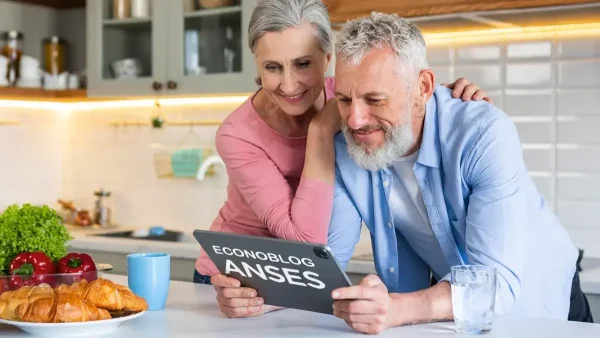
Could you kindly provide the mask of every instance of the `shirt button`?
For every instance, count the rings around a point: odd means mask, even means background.
[[[384,181],[383,182],[384,187],[388,187],[389,185],[389,181],[386,180]]]
[[[394,273],[395,272],[395,268],[393,267],[391,267],[387,270],[391,273]]]
[[[393,226],[391,222],[389,222],[388,225],[389,228],[392,228]]]

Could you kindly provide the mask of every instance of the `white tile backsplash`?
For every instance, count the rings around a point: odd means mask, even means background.
[[[587,58],[600,57],[600,39],[594,38],[590,38],[586,39],[565,40],[558,43],[558,55],[560,59],[583,58]]]
[[[554,133],[551,121],[541,122],[533,121],[535,122],[517,122],[515,123],[520,139],[522,143],[552,143],[554,139]]]
[[[478,61],[500,61],[502,54],[502,45],[489,45],[487,46],[467,46],[458,48],[456,54],[456,63],[467,63],[469,64]]]
[[[584,115],[569,117],[563,120],[559,119],[557,126],[557,140],[559,143],[582,144],[590,144],[588,143],[596,144],[600,143],[600,114],[598,115]]]
[[[130,226],[160,225],[185,231],[208,228],[226,199],[227,176],[220,168],[218,175],[201,182],[190,179],[157,179],[154,169],[152,144],[157,143],[173,146],[181,142],[189,132],[189,127],[170,127],[163,130],[154,130],[143,127],[109,127],[108,122],[115,120],[135,120],[146,121],[157,112],[151,108],[114,109],[72,112],[61,112],[39,109],[1,108],[0,119],[20,119],[20,126],[0,126],[0,210],[13,203],[29,203],[56,205],[56,198],[72,199],[80,207],[93,208],[95,190],[102,187],[112,192],[109,202],[118,223]],[[513,118],[524,146],[523,157],[533,180],[541,193],[579,243],[583,243],[585,229],[599,229],[600,197],[600,38],[554,42],[550,41],[514,42],[491,45],[429,48],[427,57],[439,83],[452,82],[461,76],[483,88],[498,106]],[[236,107],[223,105],[211,107],[164,107],[160,113],[173,120],[206,119],[220,119]],[[217,127],[198,127],[193,129],[197,143],[213,144]]]
[[[559,87],[564,88],[596,87],[600,87],[600,59],[592,59],[590,60],[583,60],[561,61],[559,63],[559,74],[558,83]]]
[[[552,43],[549,41],[541,41],[537,42],[520,42],[508,43],[506,48],[507,50],[507,59],[513,59],[550,58],[552,55]]]
[[[552,68],[552,64],[548,62],[546,63],[518,63],[516,64],[510,63],[506,65],[506,86],[510,88],[515,87],[521,87],[544,88],[553,86]]]
[[[471,82],[478,84],[482,88],[489,90],[497,89],[502,87],[502,65],[498,64],[465,65],[456,66],[455,77],[465,77]]]
[[[571,90],[561,89],[557,91],[557,115],[579,115],[596,114],[600,115],[600,88],[594,88],[592,89],[583,89]]]
[[[557,198],[560,200],[590,202],[591,201],[600,202],[600,175],[596,174],[559,174],[557,178]]]
[[[550,89],[544,90],[529,90],[507,89],[505,95],[503,109],[507,114],[515,116],[553,116],[555,109],[554,90]]]

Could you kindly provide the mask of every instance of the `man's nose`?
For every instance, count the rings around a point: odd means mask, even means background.
[[[354,100],[353,100],[350,106],[350,113],[348,117],[347,124],[349,127],[355,130],[359,129],[368,124],[368,112],[366,108],[362,105]]]

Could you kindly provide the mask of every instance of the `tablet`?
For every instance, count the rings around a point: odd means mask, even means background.
[[[257,294],[264,299],[265,304],[322,313],[331,314],[333,301],[331,294],[334,289],[351,286],[351,282],[329,249],[324,245],[270,238],[199,230],[194,230],[194,236],[222,274],[238,279],[242,285],[257,290]]]

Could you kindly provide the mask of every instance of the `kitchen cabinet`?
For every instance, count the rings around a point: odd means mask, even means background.
[[[373,11],[378,11],[388,13],[396,13],[404,17],[411,17],[450,14],[481,11],[532,8],[548,6],[558,6],[591,3],[597,2],[597,0],[481,0],[422,0],[417,2],[409,1],[369,0],[370,1],[358,0],[323,0],[330,12],[330,20],[335,24],[340,24],[350,19],[368,15]]]
[[[149,0],[150,10],[148,16],[136,16],[129,15],[115,17],[113,6],[115,0],[88,0],[86,9],[87,25],[87,44],[88,96],[116,97],[135,96],[153,97],[187,95],[209,95],[249,93],[257,89],[255,83],[256,69],[253,57],[247,46],[247,29],[252,11],[258,0],[234,0],[224,1],[228,6],[209,8],[187,8],[184,4],[190,2],[183,0]],[[193,1],[193,3],[210,3],[214,1]]]

